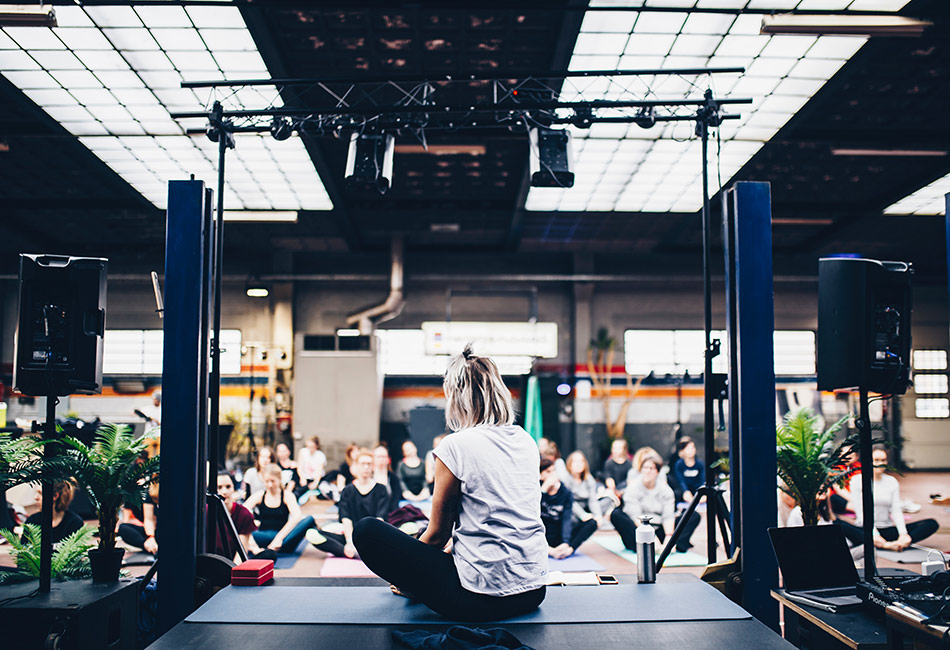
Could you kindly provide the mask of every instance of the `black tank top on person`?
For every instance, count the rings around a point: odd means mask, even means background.
[[[257,509],[260,522],[259,530],[272,530],[279,531],[287,522],[290,515],[290,511],[284,500],[284,493],[281,491],[281,501],[279,507],[268,507],[265,502],[266,495],[262,499]]]

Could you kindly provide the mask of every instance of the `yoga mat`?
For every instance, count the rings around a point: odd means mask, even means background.
[[[636,564],[637,558],[636,553],[625,548],[621,539],[619,536],[598,535],[591,538],[591,540],[624,559]],[[691,551],[683,553],[674,551],[669,555],[664,563],[664,567],[680,567],[703,566],[707,566],[707,559],[700,555]]]
[[[156,559],[154,555],[143,551],[133,552],[129,552],[127,549],[126,555],[123,557],[122,566],[149,566],[153,564]]]
[[[918,564],[927,561],[927,557],[931,549],[917,545],[913,545],[901,552],[876,549],[875,552],[877,557],[888,560],[893,562],[909,564]],[[940,554],[935,552],[930,556],[934,559],[939,559]]]
[[[229,586],[220,591],[185,620],[190,623],[217,623],[233,625],[237,614],[243,624],[305,624],[388,625],[440,624],[459,623],[440,617],[424,605],[393,595],[387,587],[288,587],[284,586],[238,587]],[[599,623],[719,620],[751,619],[748,613],[707,584],[696,580],[687,582],[663,582],[647,585],[548,587],[546,598],[539,609],[526,615],[504,620],[507,624],[518,623]]]
[[[292,553],[278,553],[274,566],[275,569],[289,569],[293,567],[303,552],[310,544],[306,540],[302,540],[295,551]]]
[[[376,577],[374,573],[360,560],[356,559],[332,557],[328,557],[325,561],[320,573],[321,577]]]
[[[570,557],[563,559],[548,558],[548,565],[549,571],[575,572],[588,571],[600,571],[604,570],[604,566],[588,556],[580,552],[576,552]]]

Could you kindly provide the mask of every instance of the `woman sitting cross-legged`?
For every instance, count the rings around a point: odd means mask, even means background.
[[[549,556],[556,559],[564,559],[573,554],[597,529],[597,521],[591,518],[575,523],[573,514],[574,496],[568,488],[562,484],[556,470],[556,463],[549,458],[542,458],[540,462],[541,496],[541,518],[546,530],[546,537]]]
[[[257,513],[257,518],[260,522],[258,530],[252,532],[252,537],[257,545],[281,553],[294,553],[303,539],[307,530],[316,526],[313,517],[303,515],[295,497],[289,489],[284,489],[282,482],[282,469],[275,463],[264,466],[263,473],[265,489],[255,493],[245,501],[244,506],[249,510]]]
[[[639,517],[647,515],[652,517],[651,525],[656,529],[657,538],[661,543],[673,532],[674,526],[680,520],[674,519],[675,507],[675,498],[672,488],[665,482],[658,480],[663,463],[659,456],[651,455],[643,459],[638,476],[628,484],[623,496],[623,509],[615,509],[611,514],[610,519],[627,549],[636,551],[636,529]],[[691,546],[689,539],[700,522],[700,516],[694,511],[676,544],[676,552],[687,552]]]
[[[547,543],[540,513],[539,451],[532,437],[515,424],[511,396],[492,360],[474,355],[470,345],[449,363],[444,380],[447,422],[452,431],[436,449],[435,484],[429,526],[418,540],[379,520],[367,518],[357,523],[353,539],[361,558],[372,571],[392,584],[394,593],[416,598],[443,617],[467,621],[501,620],[535,610],[544,599],[547,568]],[[452,552],[443,550],[452,537]]]
[[[307,531],[306,539],[317,548],[327,553],[340,557],[356,558],[357,551],[353,544],[353,532],[355,524],[365,518],[383,518],[389,513],[390,497],[388,490],[374,479],[374,453],[366,448],[357,450],[352,470],[355,479],[342,490],[338,506],[339,519],[343,528],[343,534],[314,529]]]

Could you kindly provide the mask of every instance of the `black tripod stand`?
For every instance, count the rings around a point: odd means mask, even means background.
[[[657,561],[657,572],[661,569],[666,559],[677,543],[700,501],[705,497],[707,505],[707,556],[709,564],[716,561],[716,521],[718,520],[727,554],[730,549],[728,511],[720,488],[715,483],[716,471],[712,466],[715,460],[714,402],[721,398],[725,388],[724,376],[712,374],[712,361],[720,352],[720,341],[711,337],[712,324],[711,305],[711,232],[709,221],[711,217],[709,190],[708,157],[709,127],[719,127],[723,119],[718,102],[713,98],[711,89],[704,92],[704,102],[696,112],[696,135],[700,137],[702,145],[702,169],[703,203],[702,214],[704,313],[705,346],[704,363],[704,437],[705,483],[696,492]]]

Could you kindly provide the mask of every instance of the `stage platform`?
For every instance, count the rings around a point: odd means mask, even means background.
[[[561,609],[565,595],[576,599],[576,616],[569,622],[537,622],[530,617],[503,622],[474,624],[480,628],[505,627],[523,643],[534,648],[602,648],[627,647],[676,648],[689,647],[742,649],[791,648],[782,638],[693,576],[684,574],[661,574],[657,585],[637,585],[635,576],[623,576],[617,592],[607,592],[612,587],[553,587],[549,588],[550,610]],[[386,583],[376,578],[308,578],[277,580],[272,587],[250,588],[229,588],[189,617],[149,647],[156,650],[217,647],[259,649],[263,647],[347,648],[394,648],[391,630],[444,629],[453,624],[418,615],[405,614],[404,622],[380,624],[374,620],[394,620],[394,614],[367,614],[366,624],[332,623],[326,612],[347,599],[326,603],[326,587],[387,589]],[[295,602],[287,605],[290,620],[300,621],[299,605],[311,592],[314,618],[324,623],[307,623],[266,620],[260,615],[259,602],[269,591],[278,601],[293,593]],[[649,606],[649,601],[663,602],[666,598],[650,598],[654,595],[687,594],[692,616],[681,607]],[[616,615],[604,617],[604,594],[617,594]],[[408,607],[404,600],[392,595],[392,607],[394,612],[416,612],[421,606]],[[242,591],[247,593],[246,605],[256,611],[241,611]],[[590,622],[590,620],[628,619],[624,622]],[[625,612],[626,599],[637,611]],[[647,597],[633,591],[655,590]],[[585,614],[585,606],[598,609]]]

